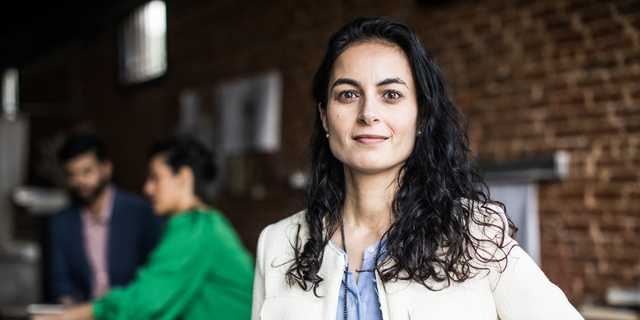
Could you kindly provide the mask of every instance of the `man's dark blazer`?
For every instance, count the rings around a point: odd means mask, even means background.
[[[124,286],[134,278],[137,268],[145,262],[147,256],[153,249],[158,242],[163,224],[161,219],[155,215],[149,203],[143,199],[114,188],[115,192],[109,231],[108,242],[107,264],[110,286]],[[82,225],[79,206],[72,205],[51,217],[49,221],[49,259],[48,274],[50,281],[51,297],[56,303],[61,296],[69,296],[75,299],[87,300],[91,298],[91,273],[86,254],[83,238]]]

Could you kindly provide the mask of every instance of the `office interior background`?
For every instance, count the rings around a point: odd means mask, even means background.
[[[558,0],[459,0],[455,1],[403,0],[254,1],[250,0],[82,1],[53,1],[5,1],[0,6],[0,70],[3,81],[3,113],[0,129],[0,307],[46,300],[46,275],[41,271],[47,257],[44,236],[47,216],[65,201],[55,150],[66,135],[77,130],[94,131],[106,140],[114,166],[114,184],[139,195],[146,175],[146,151],[152,142],[180,133],[196,136],[216,151],[222,176],[210,189],[208,202],[229,216],[247,248],[254,253],[259,232],[265,227],[304,208],[304,186],[309,170],[308,145],[316,107],[310,96],[311,81],[332,32],[358,16],[388,16],[407,22],[436,57],[450,83],[454,99],[469,121],[472,146],[483,166],[493,195],[505,203],[521,231],[520,240],[552,282],[558,285],[574,305],[603,304],[612,289],[638,291],[640,280],[640,1]]]

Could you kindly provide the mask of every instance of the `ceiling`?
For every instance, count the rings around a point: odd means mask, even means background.
[[[119,19],[145,0],[63,0],[59,1],[35,0],[5,0],[0,3],[0,70],[11,66],[20,67],[57,48],[72,40],[83,36],[114,20]]]
[[[10,67],[21,67],[57,48],[68,44],[70,40],[80,38],[113,21],[119,19],[139,5],[148,0],[50,0],[5,0],[0,2],[0,70]],[[416,0],[419,5],[435,7],[456,2],[460,0]]]

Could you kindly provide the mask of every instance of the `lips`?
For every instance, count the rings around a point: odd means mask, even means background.
[[[367,145],[374,145],[380,143],[381,143],[388,139],[388,138],[384,136],[376,135],[364,134],[366,135],[359,135],[353,138],[358,142]]]

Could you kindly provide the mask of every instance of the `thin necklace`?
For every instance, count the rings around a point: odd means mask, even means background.
[[[347,320],[347,306],[348,278],[348,255],[347,258],[347,262],[344,271],[344,284],[345,288],[344,293],[344,319]],[[345,255],[347,254],[347,250],[345,242],[344,230],[343,215],[343,210],[342,208],[340,212],[341,232],[343,249],[345,253]]]

